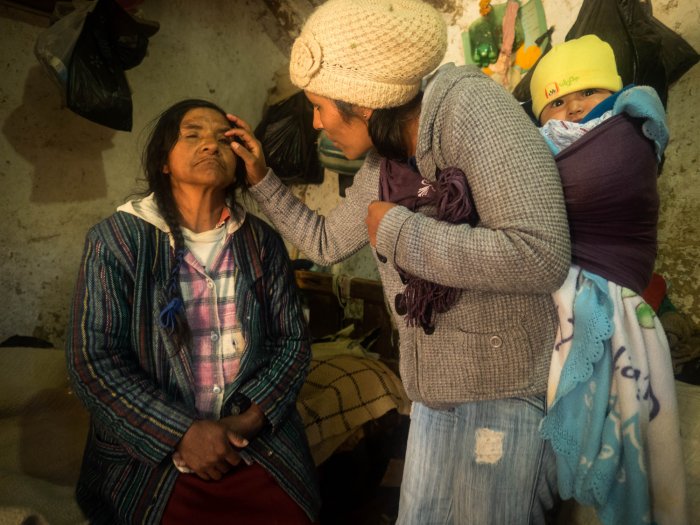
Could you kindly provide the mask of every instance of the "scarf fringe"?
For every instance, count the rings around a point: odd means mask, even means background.
[[[460,298],[461,290],[456,288],[445,286],[416,277],[399,270],[403,277],[407,282],[403,300],[406,308],[406,322],[408,326],[420,326],[427,330],[431,330],[434,326],[433,318],[435,314],[447,312]],[[435,186],[435,202],[437,209],[437,219],[452,223],[467,223],[471,226],[478,224],[479,218],[473,203],[473,199],[464,172],[457,168],[451,167],[439,172]]]

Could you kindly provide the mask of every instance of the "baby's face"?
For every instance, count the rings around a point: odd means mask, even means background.
[[[540,123],[544,124],[549,120],[554,119],[574,122],[578,122],[582,119],[599,103],[610,96],[612,92],[606,89],[588,88],[559,97],[546,105],[542,111],[540,118]]]

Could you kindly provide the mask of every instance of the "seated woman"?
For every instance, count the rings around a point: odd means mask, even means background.
[[[76,287],[67,340],[67,362],[75,392],[91,413],[91,424],[76,493],[79,505],[91,523],[309,523],[317,518],[320,502],[314,467],[295,402],[306,375],[310,358],[308,337],[285,246],[278,235],[262,221],[246,213],[235,201],[235,189],[245,180],[244,165],[233,152],[227,132],[232,127],[223,110],[205,100],[183,100],[163,112],[154,127],[143,155],[149,195],[129,202],[89,231]]]

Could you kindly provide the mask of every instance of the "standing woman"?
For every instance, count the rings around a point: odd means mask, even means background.
[[[370,242],[378,265],[386,299],[400,334],[400,377],[413,404],[399,510],[399,524],[541,524],[555,497],[555,469],[553,452],[537,434],[544,413],[547,376],[558,318],[550,295],[566,278],[571,249],[559,174],[544,140],[514,98],[475,67],[442,66],[421,93],[421,80],[440,64],[446,49],[446,28],[440,13],[419,0],[328,0],[311,15],[291,50],[290,79],[305,91],[314,108],[314,127],[322,129],[350,160],[368,154],[344,200],[324,218],[304,206],[266,166],[260,145],[244,121],[231,116],[239,128],[230,132],[243,140],[233,148],[245,161],[252,195],[282,234],[313,260],[324,265],[338,263]]]
[[[246,213],[235,201],[235,190],[246,177],[225,133],[232,127],[221,108],[203,100],[183,100],[163,112],[152,131],[144,156],[149,195],[121,206],[115,214],[90,229],[77,282],[67,343],[67,362],[74,389],[91,414],[91,425],[76,493],[78,502],[91,523],[235,524],[309,524],[316,518],[320,506],[315,471],[295,402],[310,363],[310,346],[285,247],[279,235],[262,221]]]

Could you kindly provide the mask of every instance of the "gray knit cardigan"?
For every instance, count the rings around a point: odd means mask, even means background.
[[[545,392],[557,321],[551,294],[562,284],[570,264],[570,243],[561,183],[553,158],[536,128],[511,95],[473,66],[456,67],[451,64],[440,69],[425,95],[420,118],[416,158],[422,176],[433,181],[437,171],[454,166],[465,172],[481,222],[475,227],[434,220],[435,210],[427,207],[416,213],[398,205],[387,213],[379,226],[375,253],[386,299],[400,335],[400,374],[409,397],[434,408],[444,408],[468,401],[533,395]],[[321,265],[336,264],[368,243],[365,221],[368,203],[378,198],[380,156],[371,151],[346,194],[346,198],[324,218],[308,208],[270,171],[250,192],[279,231],[308,257]],[[459,301],[447,312],[436,315],[434,332],[428,335],[422,328],[407,326],[404,318],[394,310],[395,296],[405,289],[395,266],[424,279],[462,289]]]

